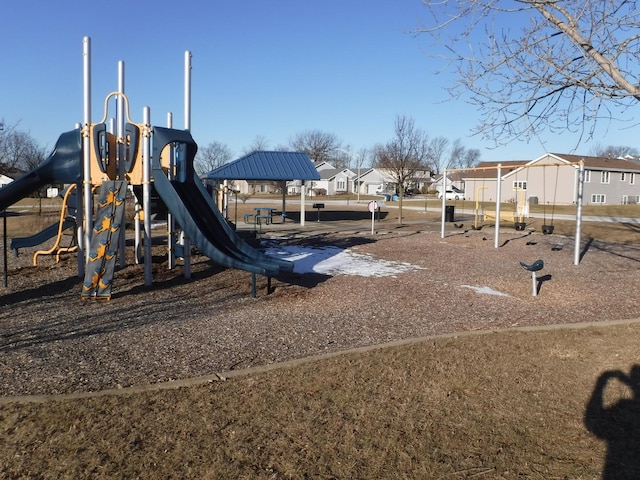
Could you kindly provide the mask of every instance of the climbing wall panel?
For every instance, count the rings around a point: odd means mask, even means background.
[[[89,256],[86,268],[82,291],[82,299],[92,298],[108,300],[111,298],[111,289],[116,259],[116,255],[120,237],[123,233],[124,227],[125,198],[127,187],[127,181],[104,181],[101,186],[94,225],[92,230],[89,251]]]

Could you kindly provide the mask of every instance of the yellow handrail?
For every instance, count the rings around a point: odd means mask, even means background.
[[[37,257],[40,255],[49,255],[56,252],[56,263],[59,262],[60,254],[63,253],[69,253],[77,250],[77,246],[58,248],[62,238],[64,221],[66,214],[67,205],[70,194],[76,187],[76,184],[71,184],[68,188],[64,196],[59,221],[58,231],[55,243],[49,250],[41,250],[34,253],[33,260],[33,265],[37,267]]]

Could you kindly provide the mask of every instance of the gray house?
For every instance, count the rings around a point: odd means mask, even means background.
[[[464,173],[465,195],[468,200],[490,202],[495,202],[497,195],[497,166],[501,165],[501,201],[521,206],[530,203],[561,204],[573,204],[577,202],[578,182],[578,162],[583,160],[585,167],[585,176],[583,196],[583,204],[612,205],[617,204],[640,203],[640,185],[635,179],[640,172],[640,165],[629,160],[564,154],[547,153],[532,161],[480,162],[477,168]]]
[[[314,182],[314,186],[310,193],[314,191],[328,195],[345,194],[354,192],[353,184],[353,180],[356,174],[347,168],[341,168],[337,169],[331,168],[319,169],[320,180]]]

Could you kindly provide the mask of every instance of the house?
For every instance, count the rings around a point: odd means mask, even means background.
[[[504,185],[504,176],[527,164],[527,161],[514,161],[492,162],[481,162],[475,167],[466,171],[460,172],[462,176],[462,182],[464,186],[465,196],[467,200],[475,201],[477,199],[482,202],[495,202],[497,195],[497,169],[500,165],[503,182],[501,188],[501,201],[505,203],[509,199],[513,199],[513,190],[509,191]]]
[[[584,161],[585,175],[583,187],[583,204],[607,204],[640,203],[640,184],[635,180],[640,172],[640,165],[628,160],[565,154],[547,153],[531,161],[480,162],[477,167],[464,173],[465,195],[467,200],[489,202],[495,202],[497,197],[497,169],[499,164],[501,169],[501,202],[512,203],[519,206],[529,203],[558,204],[573,204],[577,202],[579,162]]]
[[[570,155],[556,155],[567,161],[575,162],[583,160],[585,165],[585,174],[583,188],[583,204],[588,205],[597,205],[636,204],[640,203],[640,164],[629,159]]]
[[[324,168],[319,170],[320,180],[313,182],[313,186],[309,188],[309,194],[312,195],[316,194],[333,195],[351,193],[354,191],[353,186],[353,180],[356,174],[347,168],[333,169],[335,168]]]
[[[314,163],[314,166],[320,176],[319,180],[310,181],[307,185],[307,196],[324,195],[334,195],[345,194],[354,192],[354,181],[356,174],[348,168],[334,168],[329,162],[324,161]],[[299,194],[301,186],[301,181],[292,181],[287,183],[287,190],[288,194]]]
[[[13,181],[14,179],[10,177],[3,174],[0,174],[0,188],[1,188],[7,185]]]
[[[381,171],[375,168],[369,168],[361,172],[359,176],[354,177],[355,191],[364,194],[374,195],[384,191],[386,186],[389,182],[389,178],[387,176],[383,175]]]
[[[17,178],[22,176],[27,172],[20,169],[12,167],[9,167],[5,164],[0,163],[0,188],[5,186],[12,182]]]
[[[442,175],[434,179],[430,186],[431,189],[437,192],[455,187],[456,188],[463,191],[465,190],[464,179],[465,174],[461,171],[454,171],[452,172],[448,172],[446,176]]]
[[[431,185],[431,170],[416,170],[405,182],[404,188],[416,191],[417,192],[426,191]],[[393,170],[385,168],[374,168],[378,175],[383,181],[382,187],[379,191],[387,193],[397,193],[399,189],[396,176]]]

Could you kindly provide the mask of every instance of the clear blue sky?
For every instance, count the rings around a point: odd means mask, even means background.
[[[183,128],[184,51],[192,51],[192,135],[201,146],[217,140],[228,145],[236,158],[258,136],[264,137],[272,148],[285,144],[299,131],[318,130],[333,133],[354,151],[391,139],[396,115],[413,116],[417,125],[433,136],[460,138],[467,147],[481,149],[481,160],[519,160],[536,158],[546,151],[569,153],[576,147],[577,137],[550,134],[533,143],[514,142],[498,149],[488,149],[491,144],[469,134],[480,118],[474,107],[460,101],[450,102],[444,88],[453,79],[433,73],[439,68],[424,52],[426,42],[405,33],[419,26],[426,16],[421,0],[250,0],[114,1],[22,0],[5,2],[0,20],[3,41],[0,83],[0,119],[29,133],[43,146],[51,148],[61,132],[73,129],[76,122],[82,122],[82,38],[92,38],[93,122],[101,120],[105,95],[117,89],[117,62],[125,61],[125,91],[130,100],[132,121],[141,124],[143,106],[151,107],[152,124],[166,126],[167,111],[173,113],[175,127]],[[600,144],[629,145],[629,133],[611,128]],[[592,144],[583,144],[575,153],[587,154]]]

